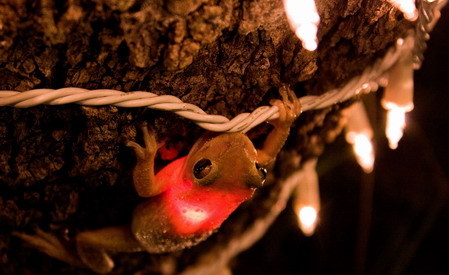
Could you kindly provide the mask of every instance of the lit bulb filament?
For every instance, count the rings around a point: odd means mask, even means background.
[[[316,164],[316,160],[310,160],[304,164],[303,168],[304,174],[303,178],[299,181],[295,191],[294,210],[297,216],[299,228],[301,229],[305,236],[310,236],[314,233],[318,218],[318,213],[320,209],[320,198],[319,191],[318,176],[315,169]]]
[[[316,225],[318,216],[317,209],[316,209],[312,206],[303,206],[298,209],[298,214],[297,212],[299,223],[300,228],[304,234],[304,235],[309,236],[313,235]]]
[[[407,20],[412,21],[416,20],[418,16],[418,13],[416,9],[415,2],[414,0],[388,0],[391,4],[402,12]]]
[[[400,140],[402,137],[406,125],[405,120],[405,113],[410,111],[414,108],[413,99],[413,89],[414,85],[413,78],[413,51],[414,39],[408,38],[402,43],[405,45],[409,45],[410,49],[406,50],[390,70],[389,75],[389,82],[385,89],[384,95],[382,99],[382,105],[387,111],[386,134],[389,141],[389,145],[391,149],[396,149]]]
[[[284,6],[289,23],[296,35],[302,42],[303,47],[311,52],[317,48],[317,37],[318,26],[320,19],[314,0],[284,0]]]
[[[398,146],[398,144],[403,135],[403,131],[404,131],[406,125],[405,120],[405,111],[404,109],[399,107],[389,109],[387,113],[386,131],[386,135],[389,142],[389,147],[392,149],[396,149]]]
[[[374,152],[373,148],[372,143],[366,134],[356,134],[354,137],[353,149],[355,154],[356,158],[357,161],[364,171],[364,172],[368,173],[372,172],[374,164]]]
[[[373,169],[375,157],[373,147],[371,140],[373,135],[373,131],[367,114],[364,106],[362,102],[356,102],[352,107],[351,113],[348,119],[348,122],[346,126],[346,135],[345,137],[348,143],[352,144],[355,156],[358,163],[361,166],[365,173],[370,173]]]

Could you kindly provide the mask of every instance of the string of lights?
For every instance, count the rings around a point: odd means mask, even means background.
[[[382,105],[387,112],[386,134],[391,150],[396,148],[405,128],[405,113],[413,110],[413,70],[420,68],[423,58],[423,53],[426,48],[426,42],[429,38],[429,33],[435,25],[439,18],[441,8],[446,4],[446,0],[439,1],[429,0],[417,2],[417,8],[414,0],[389,0],[390,3],[403,12],[405,18],[411,21],[418,20],[414,31],[404,39],[396,40],[396,45],[406,45],[400,56],[387,72],[384,84],[386,86],[382,100]],[[298,218],[298,225],[305,236],[311,236],[314,232],[319,217],[320,203],[318,176],[313,163],[303,163],[302,170],[309,172],[296,185],[293,208]],[[366,174],[371,173],[374,168],[375,154],[372,142],[373,136],[373,131],[362,100],[351,106],[346,129],[345,137],[348,143],[352,144],[356,160]],[[305,43],[304,39],[309,39],[309,43],[313,43],[313,38],[296,35]],[[365,183],[361,188],[366,188]]]
[[[249,113],[242,113],[230,120],[224,116],[208,114],[196,105],[184,102],[175,96],[167,95],[157,95],[153,93],[140,91],[126,93],[121,91],[104,89],[96,90],[90,90],[72,87],[58,89],[38,89],[21,92],[13,91],[0,91],[0,106],[11,106],[17,108],[27,108],[43,104],[50,105],[78,104],[88,106],[99,106],[110,105],[125,108],[145,107],[157,110],[170,111],[180,116],[191,120],[206,130],[218,132],[245,132],[265,121],[278,118],[278,110],[276,106],[262,106]],[[411,45],[405,44],[397,44],[390,49],[383,58],[379,59],[374,65],[364,70],[362,74],[354,78],[341,88],[331,90],[319,96],[306,96],[299,98],[304,111],[324,108],[346,100],[361,93],[366,93],[377,90],[383,76],[396,62],[401,55]]]

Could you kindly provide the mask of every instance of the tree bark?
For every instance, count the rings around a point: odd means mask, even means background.
[[[229,118],[268,103],[270,99],[278,98],[277,89],[286,84],[294,88],[298,96],[322,93],[329,89],[341,86],[384,54],[387,48],[414,26],[386,1],[370,0],[338,0],[316,1],[321,20],[318,33],[319,47],[314,53],[305,50],[288,26],[281,1],[277,0],[153,0],[74,0],[62,1],[40,0],[0,0],[0,89],[22,91],[39,88],[58,88],[70,86],[91,89],[103,88],[130,91],[140,90],[173,95],[200,107],[208,113],[225,115]],[[0,269],[3,274],[91,273],[50,258],[10,235],[12,231],[32,232],[33,226],[55,232],[69,240],[79,231],[130,222],[132,209],[140,201],[132,188],[131,178],[134,156],[124,145],[124,140],[140,139],[135,127],[140,121],[148,121],[161,138],[185,154],[203,131],[193,123],[168,112],[110,107],[83,107],[75,105],[39,106],[26,109],[0,107]],[[325,143],[332,141],[343,127],[342,112],[350,103],[344,103],[322,110],[306,112],[296,122],[284,150],[279,156],[267,186],[258,191],[253,199],[238,209],[212,237],[192,249],[166,255],[153,255],[146,253],[120,254],[115,257],[115,274],[129,274],[134,272],[172,274],[190,271],[224,251],[257,221],[264,220],[272,209],[285,203],[288,198],[280,197],[282,186],[278,182],[300,167],[302,161],[320,154]],[[262,124],[248,134],[258,144],[270,128]],[[160,166],[166,163],[161,159],[157,159]]]

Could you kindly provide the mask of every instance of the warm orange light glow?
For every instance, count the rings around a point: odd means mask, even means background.
[[[404,109],[399,107],[389,109],[387,113],[386,131],[386,135],[388,139],[389,143],[389,147],[392,149],[396,149],[401,138],[402,138],[404,129],[406,125],[405,120],[405,111]]]
[[[415,2],[414,0],[388,0],[390,3],[398,9],[403,12],[405,18],[410,21],[415,21],[418,17],[418,13],[416,9]]]
[[[367,135],[363,134],[356,134],[354,137],[353,149],[358,163],[361,166],[365,173],[371,173],[373,169],[374,163],[374,152],[371,140],[369,139]]]
[[[353,149],[355,154],[356,159],[358,163],[364,171],[366,173],[370,173],[373,171],[374,161],[375,160],[373,146],[371,140],[373,136],[373,131],[370,124],[363,102],[356,102],[352,107],[351,114],[348,119],[348,122],[346,126],[346,133],[345,137],[347,142],[353,145]]]
[[[387,110],[386,135],[389,141],[389,147],[392,149],[396,149],[405,129],[405,113],[410,111],[414,108],[413,99],[413,91],[414,87],[413,74],[414,69],[413,56],[413,51],[414,39],[408,38],[402,41],[397,41],[410,48],[409,50],[405,51],[395,64],[393,65],[388,74],[389,81],[385,89],[383,97],[381,102],[383,107]]]
[[[295,34],[302,40],[302,44],[304,48],[310,51],[315,51],[318,45],[316,39],[317,27],[314,25],[309,24],[307,25],[302,26],[298,27],[295,31]]]
[[[284,0],[284,6],[290,26],[294,31],[297,36],[302,42],[303,47],[308,50],[312,51],[316,49],[318,45],[317,39],[316,37],[320,20],[319,14],[318,14],[314,0]]]
[[[295,197],[293,207],[298,219],[298,225],[300,229],[301,229],[305,236],[311,236],[314,232],[317,224],[318,218],[318,213],[320,209],[320,198],[319,191],[318,176],[315,169],[316,164],[316,160],[305,162],[303,168],[304,172],[304,176],[299,181],[295,191]]]
[[[317,211],[314,207],[310,206],[304,206],[297,210],[298,211],[297,216],[298,214],[299,225],[304,235],[309,236],[313,235],[314,231],[315,231],[318,215]]]

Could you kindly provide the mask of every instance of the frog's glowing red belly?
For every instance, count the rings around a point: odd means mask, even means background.
[[[185,158],[181,158],[167,166],[157,174],[158,180],[168,180],[167,190],[157,197],[149,199],[138,206],[134,214],[132,229],[136,237],[148,251],[158,253],[178,250],[191,246],[204,239],[217,229],[230,214],[244,201],[251,197],[255,190],[249,189],[234,190],[226,189],[216,189],[212,184],[208,186],[201,186],[191,181],[182,179],[182,169]]]
[[[214,230],[221,225],[224,220],[244,201],[251,197],[254,191],[251,189],[241,189],[237,190],[228,188],[216,188],[213,183],[207,186],[201,186],[190,180],[183,179],[183,170],[186,157],[177,160],[169,164],[156,175],[158,180],[167,180],[167,189],[161,195],[161,202],[164,206],[165,213],[168,217],[173,228],[178,234],[191,234],[204,232]]]
[[[250,197],[253,191],[249,190],[248,194],[242,195],[230,194],[226,192],[222,192],[213,190],[205,190],[200,193],[195,188],[189,192],[172,195],[168,192],[165,202],[167,204],[166,209],[173,227],[180,234],[192,234],[205,232],[217,229],[241,203]]]

